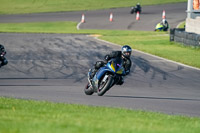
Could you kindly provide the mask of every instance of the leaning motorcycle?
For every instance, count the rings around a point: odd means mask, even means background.
[[[167,31],[168,29],[168,27],[166,27],[160,23],[159,22],[156,26],[154,31]]]
[[[125,75],[125,71],[123,65],[123,60],[120,58],[116,58],[111,60],[106,64],[98,70],[92,79],[90,78],[91,72],[90,70],[88,73],[88,82],[84,90],[85,94],[88,95],[92,95],[93,93],[97,93],[98,96],[103,96],[110,88],[116,84],[117,84],[121,81],[121,77]]]

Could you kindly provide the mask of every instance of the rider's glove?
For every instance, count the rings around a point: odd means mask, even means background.
[[[110,59],[109,55],[107,55],[103,58],[107,61]]]

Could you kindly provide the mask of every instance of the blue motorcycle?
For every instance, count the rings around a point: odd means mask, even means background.
[[[111,59],[110,61],[98,70],[92,79],[90,78],[91,72],[90,70],[88,73],[88,83],[85,88],[84,91],[86,95],[92,95],[93,93],[97,93],[98,96],[103,96],[111,87],[120,82],[121,78],[121,77],[125,75],[125,71],[123,65],[123,60],[120,58],[114,58],[116,59]]]

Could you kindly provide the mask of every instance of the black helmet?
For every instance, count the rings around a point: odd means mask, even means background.
[[[127,58],[130,58],[132,50],[130,46],[126,45],[124,45],[121,49],[122,55]]]

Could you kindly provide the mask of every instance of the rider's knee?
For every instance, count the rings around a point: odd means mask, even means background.
[[[8,63],[9,62],[5,59],[4,59],[1,64],[3,67],[3,65],[7,65]]]

